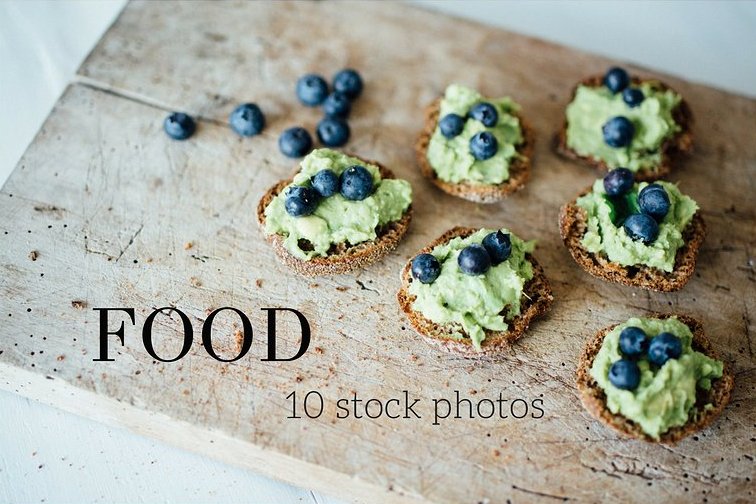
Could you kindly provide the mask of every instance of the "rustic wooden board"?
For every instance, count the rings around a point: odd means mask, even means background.
[[[672,177],[700,203],[710,228],[695,277],[680,294],[650,293],[594,280],[577,267],[560,243],[556,221],[559,206],[593,181],[595,172],[557,158],[548,148],[572,84],[584,75],[603,71],[610,61],[548,43],[412,8],[378,3],[131,3],[92,53],[0,193],[0,282],[3,324],[0,330],[0,387],[281,478],[360,501],[504,502],[552,497],[565,500],[749,501],[753,494],[756,413],[752,318],[756,310],[754,272],[756,148],[753,137],[756,101],[665,77],[687,97],[698,119],[696,153]],[[256,230],[254,206],[265,189],[295,167],[278,153],[275,141],[280,130],[295,123],[312,127],[319,115],[296,104],[292,87],[297,76],[309,70],[328,74],[349,64],[361,70],[368,84],[353,113],[350,152],[380,160],[412,183],[416,195],[413,228],[396,253],[359,274],[312,280],[299,279],[279,264]],[[619,439],[581,409],[572,378],[583,341],[599,328],[651,310],[681,311],[701,318],[718,351],[735,366],[736,384],[731,404],[714,427],[672,448]],[[420,247],[452,225],[507,225],[520,235],[540,241],[536,254],[553,284],[556,300],[553,310],[500,362],[471,362],[435,352],[408,329],[395,301],[401,266]],[[422,108],[452,82],[471,84],[489,95],[509,94],[519,101],[538,133],[533,178],[527,189],[496,206],[479,206],[445,196],[423,180],[414,165],[412,144],[422,124]],[[250,316],[257,335],[249,357],[230,365],[213,362],[196,341],[187,359],[171,364],[154,363],[141,346],[139,328],[130,329],[115,362],[97,364],[97,306],[134,306],[140,324],[153,308],[170,304],[191,315],[196,333],[209,310],[221,306],[239,307]],[[453,398],[455,389],[470,398],[544,398],[545,417],[539,419],[453,420],[434,426],[431,420],[335,420],[335,400],[356,391],[363,397],[388,398],[405,390],[425,401],[419,411],[430,416],[432,398]],[[265,351],[263,306],[294,306],[304,312],[314,327],[312,349],[298,361],[274,364],[259,362]],[[257,100],[267,112],[269,127],[259,139],[238,140],[225,126],[225,117],[237,102]],[[160,130],[166,108],[187,110],[204,118],[195,137],[184,143],[169,141]],[[320,390],[328,406],[319,420],[286,420],[288,392]],[[156,350],[167,353],[179,349],[178,322],[158,317],[161,337]],[[216,319],[218,346],[231,354],[235,345],[232,319]]]

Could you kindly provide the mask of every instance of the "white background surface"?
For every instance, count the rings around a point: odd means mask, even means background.
[[[137,436],[125,430],[115,429],[0,391],[0,502],[230,502],[335,503],[332,499]],[[474,2],[433,1],[416,2],[438,9],[656,69],[751,96],[756,96],[756,2]],[[124,1],[0,1],[0,183],[4,182],[84,57],[120,11]]]

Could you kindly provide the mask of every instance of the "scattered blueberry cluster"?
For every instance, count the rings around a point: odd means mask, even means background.
[[[464,248],[458,256],[458,266],[463,273],[470,275],[480,275],[485,273],[490,267],[495,266],[507,260],[511,254],[511,238],[509,234],[497,231],[488,234],[483,240],[482,244],[471,244]],[[431,254],[425,253],[415,257],[411,264],[411,270],[413,277],[422,283],[427,284],[433,283],[438,277],[441,271],[441,266],[437,258]]]
[[[365,167],[358,165],[353,165],[343,172],[340,177],[333,171],[329,169],[324,169],[316,173],[310,180],[310,186],[292,186],[287,190],[285,198],[285,208],[288,214],[294,217],[300,217],[312,214],[321,200],[339,193],[347,200],[360,201],[368,197],[373,191],[373,179],[371,174]]]
[[[637,327],[627,327],[619,335],[619,348],[623,358],[613,363],[609,371],[609,380],[615,387],[626,390],[635,390],[640,382],[640,369],[636,361],[645,357],[654,366],[661,367],[670,359],[678,359],[682,353],[682,343],[680,338],[669,332],[662,332],[649,340],[645,332]]]
[[[614,94],[622,92],[623,101],[631,108],[639,106],[645,98],[644,94],[640,89],[630,87],[630,78],[627,72],[623,68],[613,67],[605,75],[603,81],[604,85]],[[632,122],[627,118],[623,116],[617,116],[612,118],[603,125],[602,130],[605,142],[611,147],[615,148],[624,147],[630,144],[635,133],[635,128]]]
[[[347,120],[351,110],[351,102],[361,94],[363,87],[363,81],[359,74],[353,69],[345,69],[340,71],[334,76],[332,85],[333,91],[329,94],[328,83],[318,74],[308,74],[301,77],[296,83],[296,93],[299,100],[303,105],[313,107],[322,106],[325,116],[318,124],[316,128],[317,137],[321,144],[327,147],[340,147],[348,142],[350,135],[350,130]],[[279,138],[279,148],[284,155],[294,158],[301,157],[308,153],[312,148],[313,144],[310,134],[303,127],[294,127],[285,130]]]
[[[328,85],[321,76],[313,74],[305,75],[298,80],[296,87],[297,96],[302,104],[309,106],[317,106],[322,105],[325,116],[317,125],[317,136],[321,144],[328,147],[338,147],[343,145],[349,140],[350,130],[346,120],[351,110],[351,102],[361,94],[363,87],[362,79],[356,71],[351,69],[345,69],[338,72],[333,79],[333,92],[329,94]],[[265,117],[259,106],[253,103],[245,103],[236,107],[229,117],[229,124],[232,130],[241,136],[248,137],[259,134],[265,128]],[[293,127],[284,131],[278,139],[279,148],[284,155],[295,158],[305,156],[312,148],[313,142],[309,133],[303,127]],[[164,129],[167,135],[176,140],[184,140],[192,136],[196,130],[196,122],[190,115],[180,112],[173,112],[164,121]]]
[[[259,106],[253,103],[244,103],[235,108],[229,117],[229,125],[234,132],[243,137],[250,137],[258,134],[265,128],[265,118]],[[178,112],[173,112],[164,121],[164,129],[167,135],[176,140],[184,140],[192,136],[196,130],[196,123],[194,119],[186,113]]]
[[[634,240],[639,240],[646,244],[653,243],[658,236],[659,228],[658,223],[668,214],[670,207],[670,200],[668,194],[661,185],[654,183],[648,185],[641,190],[636,201],[626,201],[633,197],[629,193],[634,184],[634,174],[626,168],[617,168],[606,175],[603,182],[605,191],[610,200],[619,208],[623,200],[627,202],[628,215],[624,218],[622,225],[627,235]]]
[[[439,127],[443,136],[450,139],[459,135],[462,131],[466,120],[470,119],[478,121],[488,128],[494,127],[498,121],[498,113],[496,109],[492,104],[486,102],[482,102],[473,106],[468,113],[466,118],[454,113],[446,114],[439,122]],[[489,130],[476,133],[470,140],[469,145],[470,152],[476,160],[485,160],[494,156],[498,150],[498,142],[495,136]]]

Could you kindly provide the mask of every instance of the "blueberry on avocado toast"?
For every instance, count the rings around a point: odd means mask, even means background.
[[[565,244],[576,262],[591,275],[611,281],[657,291],[672,291],[681,289],[693,274],[699,249],[705,236],[705,226],[697,204],[692,198],[681,193],[677,185],[662,181],[651,184],[644,182],[633,182],[628,170],[619,168],[611,171],[573,201],[563,206],[560,212],[560,233]]]
[[[522,188],[529,177],[534,138],[534,132],[523,119],[519,105],[508,97],[496,98],[483,97],[477,90],[453,83],[447,87],[443,96],[432,103],[427,109],[425,126],[416,144],[416,158],[422,174],[443,191],[454,196],[481,203],[493,203]]]
[[[605,75],[588,77],[576,85],[565,111],[563,126],[556,136],[555,148],[558,152],[568,158],[580,160],[603,171],[623,167],[633,172],[637,181],[658,179],[669,174],[680,154],[688,153],[692,147],[692,115],[688,105],[679,93],[658,80],[632,77],[623,69],[614,66]]]
[[[729,366],[718,358],[698,321],[683,315],[654,314],[644,317],[631,318],[625,322],[602,329],[585,345],[577,371],[577,386],[584,406],[597,419],[624,435],[650,442],[673,444],[711,424],[727,405],[733,385],[733,376]]]
[[[468,357],[500,354],[507,351],[510,344],[522,336],[532,321],[547,311],[552,301],[551,290],[542,270],[532,255],[534,242],[526,242],[505,229],[475,229],[458,227],[448,231],[425,247],[407,263],[401,274],[402,286],[397,296],[400,306],[415,329],[429,342],[445,350]]]
[[[298,172],[290,179],[279,182],[264,194],[257,207],[258,220],[267,240],[271,243],[282,262],[300,274],[308,276],[338,274],[365,267],[392,251],[407,231],[411,217],[412,190],[408,182],[394,177],[391,171],[375,162],[371,162],[330,149],[317,149],[308,154],[300,163]]]

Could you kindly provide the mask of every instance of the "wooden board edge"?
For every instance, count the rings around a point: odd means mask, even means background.
[[[407,494],[396,488],[384,488],[333,470],[235,438],[223,432],[199,427],[163,414],[148,411],[124,402],[120,402],[77,387],[61,380],[31,372],[6,363],[0,363],[0,389],[115,428],[123,428],[140,435],[232,465],[237,466],[279,481],[317,491],[345,501],[372,504],[386,503],[393,504],[429,504],[428,500],[414,494]]]

